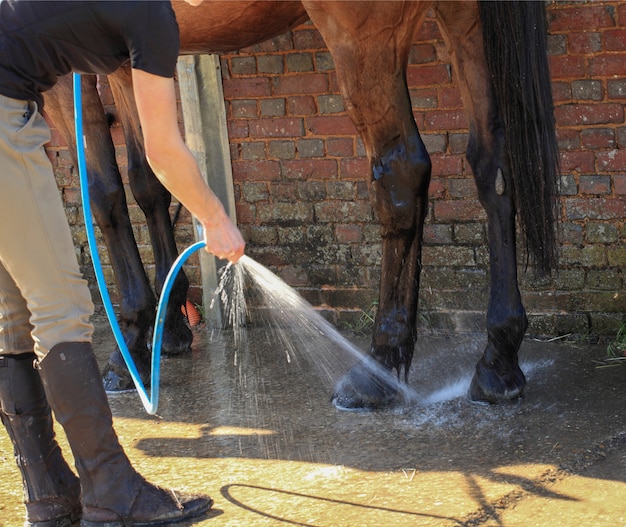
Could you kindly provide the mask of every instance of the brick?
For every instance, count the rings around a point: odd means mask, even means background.
[[[428,88],[424,89],[414,89],[410,90],[410,94],[411,104],[412,108],[437,108],[438,104],[437,91],[433,88]]]
[[[358,178],[369,179],[371,173],[370,164],[366,158],[361,157],[359,158],[343,158],[340,162],[340,172],[339,174],[342,179],[351,179]]]
[[[582,244],[584,240],[583,232],[583,228],[581,224],[577,223],[567,222],[562,222],[560,226],[561,230],[561,234],[560,239],[561,243],[578,244]]]
[[[298,194],[299,198],[305,201],[323,201],[326,197],[326,187],[323,181],[299,181],[297,184],[298,190]]]
[[[440,201],[434,203],[434,216],[438,222],[469,221],[486,221],[486,214],[480,202],[471,200],[446,200]]]
[[[277,182],[270,182],[270,194],[275,202],[287,202],[292,203],[296,201],[297,193],[297,185],[293,182],[286,182],[281,181]]]
[[[242,190],[242,199],[247,202],[264,201],[268,199],[269,195],[266,183],[262,182],[254,182],[244,181],[241,186]]]
[[[262,55],[257,57],[257,65],[258,73],[263,74],[280,74],[284,72],[284,63],[282,55]]]
[[[585,55],[600,52],[602,48],[602,37],[600,33],[596,32],[585,32],[581,33],[571,33],[567,35],[567,47],[570,54],[581,54]]]
[[[618,234],[617,227],[611,223],[601,222],[589,222],[587,226],[586,240],[590,243],[613,243],[618,241]]]
[[[477,198],[477,192],[476,185],[473,178],[447,178],[447,188],[449,196],[456,199],[463,199],[468,197]]]
[[[298,137],[304,135],[304,126],[301,118],[291,117],[293,118],[267,118],[249,122],[249,128],[250,136],[257,138],[290,137]]]
[[[558,81],[553,81],[552,84],[552,90],[553,100],[555,104],[562,102],[567,102],[571,101],[572,96],[570,83],[566,82]]]
[[[425,124],[425,130],[441,130],[445,131],[454,130],[463,130],[468,128],[468,122],[465,113],[461,110],[436,110],[426,112],[424,126]]]
[[[582,144],[584,148],[593,149],[606,149],[608,148],[613,149],[616,145],[614,128],[591,128],[589,129],[584,129],[581,134]]]
[[[576,179],[572,175],[568,174],[560,175],[559,182],[559,191],[560,195],[565,196],[570,196],[578,194],[578,187]]]
[[[476,263],[474,253],[472,249],[467,247],[449,246],[429,246],[424,248],[422,256],[422,262],[424,266],[437,267],[473,267]]]
[[[581,135],[579,130],[575,129],[557,129],[557,135],[558,145],[560,150],[575,150],[580,148],[581,142]]]
[[[361,202],[328,200],[322,203],[315,204],[315,217],[318,222],[323,223],[331,222],[348,223],[358,223],[371,220],[371,208],[368,202]]]
[[[317,71],[323,72],[328,71],[334,70],[335,66],[333,58],[329,51],[324,51],[320,52],[315,52],[315,60]]]
[[[565,211],[567,220],[581,220],[587,218],[597,220],[605,220],[620,219],[626,216],[626,201],[622,198],[572,198],[565,201]]]
[[[317,159],[315,160],[286,160],[282,162],[282,173],[285,178],[292,179],[309,179],[314,178],[318,179],[337,178],[337,164],[336,160],[330,159]]]
[[[621,79],[609,79],[607,82],[607,87],[608,95],[609,99],[626,99],[626,77]]]
[[[314,213],[311,204],[295,203],[257,203],[257,215],[261,223],[270,224],[305,224],[314,221]]]
[[[328,91],[328,78],[326,74],[320,74],[310,73],[306,75],[306,79],[303,83],[303,76],[299,74],[286,75],[273,77],[271,81],[273,95],[311,94],[322,93]]]
[[[580,247],[570,246],[562,247],[561,258],[562,264],[567,265],[574,265],[586,267],[600,267],[607,264],[607,255],[604,247],[600,246]]]
[[[230,105],[231,110],[231,114],[234,119],[253,119],[258,117],[257,112],[257,99],[242,99],[232,101]]]
[[[316,158],[323,157],[325,153],[324,148],[324,141],[321,139],[299,139],[297,142],[297,151],[300,158]]]
[[[434,20],[428,20],[428,19],[424,21],[423,25],[419,28],[414,40],[419,42],[426,41],[434,40],[438,40],[442,39],[437,22]]]
[[[438,89],[440,103],[440,107],[445,108],[458,108],[463,109],[463,103],[459,89],[456,87],[446,88],[448,87],[443,87]]]
[[[620,147],[626,147],[626,127],[618,127],[616,132],[617,136],[617,142]]]
[[[463,172],[463,164],[464,156],[460,155],[431,155],[432,169],[432,176],[451,175],[461,175]]]
[[[422,139],[425,145],[427,150],[430,154],[439,153],[444,154],[447,150],[447,134],[423,134]]]
[[[223,79],[223,90],[226,98],[241,98],[266,97],[271,95],[270,82],[268,78],[260,77],[254,77],[250,78]]]
[[[551,77],[552,79],[571,78],[571,77],[580,78],[584,77],[586,73],[585,62],[585,58],[581,56],[551,56],[549,59],[549,66]]]
[[[587,151],[565,151],[560,153],[560,163],[562,172],[570,172],[575,171],[583,173],[589,173],[595,171],[595,162],[594,153]]]
[[[272,226],[251,226],[247,231],[247,242],[257,245],[276,245],[278,240],[276,228]]]
[[[287,72],[293,73],[296,72],[310,72],[314,71],[314,65],[313,56],[309,53],[292,53],[285,56],[285,64]]]
[[[448,224],[427,224],[424,228],[424,243],[432,245],[451,244],[453,243],[452,226]]]
[[[324,116],[312,116],[307,119],[307,127],[313,134],[322,136],[331,135],[356,135],[356,129],[350,118],[345,115],[326,115]]]
[[[608,264],[617,268],[622,269],[626,268],[626,248],[622,246],[617,247],[608,247],[607,251]],[[626,296],[625,294],[621,296]]]
[[[303,29],[293,31],[293,40],[295,49],[322,49],[326,47],[323,39],[319,32],[315,29]]]
[[[235,121],[229,120],[227,123],[228,135],[230,140],[237,139],[241,139],[249,137],[248,121]]]
[[[583,125],[617,123],[624,123],[624,110],[623,105],[615,103],[602,103],[600,104],[568,104],[559,106],[555,108],[555,115],[558,125],[563,126]]]
[[[615,30],[610,30],[603,32],[603,46],[606,51],[626,51],[626,29],[617,29]]]
[[[255,57],[233,57],[231,60],[231,73],[235,75],[252,75],[256,74],[256,61]]]
[[[335,226],[335,237],[338,243],[356,243],[361,241],[363,236],[362,227],[358,225],[348,224],[339,224]]]
[[[328,199],[339,200],[351,200],[355,199],[355,192],[354,183],[347,181],[327,181],[326,183],[327,195]]]
[[[449,133],[448,135],[449,149],[451,154],[465,154],[466,152],[469,139],[469,133]]]
[[[343,99],[340,95],[336,95],[320,95],[317,97],[317,101],[319,113],[324,114],[338,113],[344,111],[344,103]]]
[[[616,54],[612,55],[592,57],[589,60],[589,74],[592,76],[601,76],[624,75],[626,72],[626,63],[622,54]]]
[[[420,64],[432,62],[436,60],[436,53],[434,45],[430,43],[426,43],[424,44],[414,44],[411,48],[409,55],[409,64]]]
[[[294,159],[296,151],[295,142],[290,140],[273,140],[269,142],[269,158],[288,159]]]
[[[316,114],[315,99],[311,96],[292,96],[287,98],[287,107],[289,115],[312,115]]]
[[[465,223],[461,224],[454,224],[453,228],[454,234],[454,242],[462,244],[486,244],[487,240],[485,226],[483,223]]]
[[[293,41],[291,32],[287,32],[279,36],[251,46],[241,49],[239,53],[275,52],[273,51],[287,51],[293,49]]]
[[[235,206],[238,225],[247,224],[251,224],[255,223],[256,215],[256,209],[255,205],[239,201],[235,203]]]
[[[330,137],[326,139],[326,147],[328,156],[341,157],[343,158],[348,157],[352,157],[354,154],[354,143],[353,139],[340,137],[341,138],[334,137]]]
[[[601,101],[603,98],[603,91],[602,82],[597,80],[576,80],[571,83],[571,88],[572,98],[576,100],[588,100]]]
[[[276,161],[239,161],[232,164],[233,172],[233,179],[236,181],[253,180],[260,181],[258,180],[269,181],[280,179],[280,164]]]
[[[612,172],[623,172],[626,165],[626,150],[622,149],[615,149],[613,150],[598,153],[597,158],[598,170]]]
[[[286,115],[286,102],[284,98],[279,98],[277,99],[263,99],[259,101],[260,113],[260,117],[278,117]]]
[[[249,161],[258,160],[262,160],[266,158],[265,149],[265,142],[246,142],[241,144],[241,149],[242,159]]]
[[[626,175],[615,175],[613,179],[614,181],[614,190],[616,194],[621,195],[626,195]]]
[[[567,53],[567,35],[550,35],[549,33],[547,40],[548,55],[563,55]]]
[[[597,29],[614,26],[614,22],[612,14],[608,6],[599,6],[590,5],[583,7],[577,7],[561,9],[553,9],[549,11],[549,32],[571,31],[576,29],[585,30],[589,28]]]

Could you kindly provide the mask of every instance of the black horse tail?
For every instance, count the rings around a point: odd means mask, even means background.
[[[479,1],[485,53],[499,112],[503,123],[515,194],[515,201],[522,240],[528,257],[540,274],[550,274],[557,264],[557,180],[559,173],[559,158],[547,53],[547,25],[544,1]]]

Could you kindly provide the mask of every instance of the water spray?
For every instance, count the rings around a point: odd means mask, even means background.
[[[161,346],[166,312],[170,294],[176,277],[185,261],[196,251],[206,246],[205,241],[199,241],[185,249],[174,262],[164,282],[157,309],[152,342],[151,374],[150,381],[150,396],[142,381],[119,326],[106,284],[98,251],[90,204],[83,132],[81,80],[79,74],[74,73],[73,78],[75,129],[78,167],[84,218],[88,242],[98,286],[106,313],[117,344],[146,411],[152,415],[156,414],[158,406],[159,393]]]
[[[157,309],[152,341],[151,373],[150,380],[150,395],[142,381],[119,326],[106,284],[98,251],[89,197],[83,130],[81,84],[80,75],[74,74],[73,80],[76,142],[78,167],[85,225],[93,266],[102,300],[114,337],[145,409],[151,415],[156,414],[159,400],[160,367],[161,349],[165,318],[170,294],[176,277],[185,262],[193,253],[206,246],[206,241],[199,241],[185,249],[174,262],[164,282]],[[240,260],[240,268],[253,275],[258,284],[267,292],[281,291],[280,303],[269,295],[269,307],[277,312],[290,315],[301,312],[290,320],[302,329],[306,325],[314,329],[311,335],[324,337],[339,345],[353,357],[361,360],[361,364],[380,382],[398,389],[407,401],[414,399],[414,391],[399,381],[394,375],[349,342],[327,321],[293,290],[275,275],[258,263],[244,255]],[[235,314],[230,312],[230,321],[235,329],[235,348],[238,348],[237,327],[245,325],[245,320],[240,320],[241,313]],[[318,364],[319,358],[314,365],[323,369],[322,373],[328,375],[336,372],[336,365]],[[223,298],[223,283],[216,293],[226,305],[227,298]],[[295,350],[293,344],[282,338],[286,350]],[[231,267],[230,263],[225,269],[226,274]],[[288,352],[288,362],[292,361]],[[277,332],[283,337],[281,329]],[[203,236],[200,228],[199,235]]]

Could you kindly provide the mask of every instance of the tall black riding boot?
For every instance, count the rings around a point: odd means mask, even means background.
[[[67,527],[79,519],[81,511],[79,481],[64,459],[55,438],[51,413],[45,395],[39,374],[34,368],[33,363],[35,356],[33,352],[19,355],[5,355],[0,358],[0,417],[14,446],[15,457],[23,479],[26,514],[25,527]]]
[[[113,428],[112,416],[91,344],[87,343],[63,343],[55,346],[38,365],[48,400],[59,423],[63,426],[74,455],[82,489],[82,527],[110,527],[153,526],[177,522],[203,514],[212,506],[212,499],[202,496],[182,497],[151,484],[135,471],[125,453]]]

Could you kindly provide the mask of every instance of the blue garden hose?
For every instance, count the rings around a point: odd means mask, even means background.
[[[116,341],[146,411],[152,415],[156,414],[158,406],[159,392],[161,345],[168,300],[176,277],[182,266],[191,254],[207,245],[204,241],[197,242],[183,251],[174,262],[164,282],[158,305],[153,335],[152,347],[150,397],[142,381],[119,326],[107,288],[98,251],[91,211],[88,187],[83,131],[81,83],[79,74],[73,74],[75,129],[79,175],[84,218],[88,242],[90,249],[94,269],[101,297]]]

